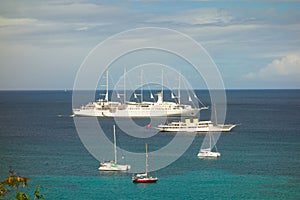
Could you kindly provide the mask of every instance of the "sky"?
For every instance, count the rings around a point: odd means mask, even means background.
[[[200,1],[171,1],[159,0],[147,1],[139,0],[107,1],[79,0],[72,1],[66,0],[36,1],[32,0],[22,1],[2,0],[0,6],[0,90],[59,90],[72,89],[79,69],[85,59],[96,46],[110,37],[121,32],[137,28],[150,27],[156,27],[170,29],[183,33],[202,45],[216,65],[222,77],[226,89],[300,89],[300,1],[220,1],[214,0]],[[186,71],[185,76],[193,87],[199,89],[205,89],[205,84],[199,84],[199,80],[193,77],[193,72],[186,69],[187,67],[179,61],[171,63],[182,72]],[[174,44],[174,40],[167,36],[162,42],[170,45]],[[142,56],[128,57],[139,60]],[[188,53],[193,54],[193,49],[187,49]],[[114,53],[114,48],[106,50]],[[135,44],[142,41],[135,39]]]

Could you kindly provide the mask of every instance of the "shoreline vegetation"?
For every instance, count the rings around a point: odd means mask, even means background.
[[[35,190],[33,196],[33,198],[30,198],[30,196],[28,193],[28,184],[29,178],[20,176],[15,173],[11,168],[9,171],[10,175],[2,181],[1,180],[0,187],[0,200],[8,199],[13,200],[22,200],[39,199],[44,200],[45,195],[40,193],[40,189],[43,187],[40,185],[38,185]]]

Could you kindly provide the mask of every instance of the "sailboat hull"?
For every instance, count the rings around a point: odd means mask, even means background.
[[[125,171],[130,170],[131,166],[129,165],[122,165],[111,163],[101,163],[99,168],[97,169],[100,171]]]
[[[154,178],[150,177],[151,178],[142,178],[144,179],[134,178],[132,179],[133,183],[156,183],[158,180],[158,178]]]

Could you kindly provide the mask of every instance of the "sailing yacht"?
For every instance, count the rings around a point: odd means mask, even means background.
[[[115,125],[113,125],[114,139],[114,160],[102,162],[100,163],[100,167],[97,169],[100,171],[126,171],[130,169],[132,167],[129,165],[123,165],[117,164],[117,158],[116,141],[116,136]]]
[[[130,117],[138,117],[142,118],[147,117],[167,117],[165,116],[174,117],[186,117],[195,116],[200,110],[205,108],[197,108],[187,104],[180,104],[180,93],[178,96],[178,103],[168,101],[164,101],[163,87],[161,92],[157,94],[157,102],[144,102],[141,93],[141,102],[126,102],[126,88],[125,77],[126,71],[124,71],[124,103],[118,102],[109,101],[108,92],[108,71],[106,71],[106,91],[105,98],[94,102],[91,102],[78,108],[73,109],[73,116],[96,117],[121,117],[125,118]],[[152,92],[151,94],[151,98],[154,99]]]
[[[155,183],[159,180],[157,179],[159,178],[150,176],[149,172],[148,171],[148,144],[146,144],[146,171],[145,173],[133,175],[132,179],[133,183]]]
[[[209,148],[201,149],[200,150],[197,156],[200,158],[217,158],[221,156],[222,155],[218,152],[213,152],[212,149],[213,148],[212,145],[212,135],[213,134],[209,133],[209,144],[210,142]]]

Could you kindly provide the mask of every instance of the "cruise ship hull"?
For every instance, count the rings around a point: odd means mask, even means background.
[[[73,109],[74,116],[97,117],[125,117],[123,118],[130,117],[136,118],[159,117],[191,117],[196,115],[199,111],[203,109],[207,109],[207,107],[197,108],[190,105],[179,104],[174,102],[167,102],[163,101],[162,94],[158,94],[158,98],[157,102],[143,102],[139,103],[135,102],[126,102],[126,104],[122,104],[119,102],[105,101],[91,102],[86,105],[79,108]]]
[[[120,110],[118,108],[114,109],[109,109],[105,110],[97,109],[74,109],[72,113],[76,116],[91,117],[132,117],[136,118],[151,117],[185,117],[194,116],[201,110],[197,108],[185,109],[175,109],[171,110],[153,109],[139,109],[135,108],[131,109],[126,109]]]

